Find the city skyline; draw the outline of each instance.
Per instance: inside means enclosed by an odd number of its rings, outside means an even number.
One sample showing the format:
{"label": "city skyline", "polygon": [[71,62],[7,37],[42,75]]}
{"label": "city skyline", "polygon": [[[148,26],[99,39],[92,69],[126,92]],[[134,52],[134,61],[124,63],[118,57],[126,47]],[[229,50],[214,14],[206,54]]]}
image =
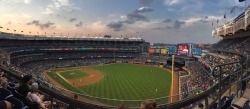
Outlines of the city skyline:
{"label": "city skyline", "polygon": [[0,15],[1,19],[0,24],[0,31],[19,34],[34,35],[39,35],[76,36],[74,35],[83,36],[90,36],[94,37],[97,36],[110,35],[114,37],[140,37],[151,43],[167,43],[171,44],[182,43],[214,43],[220,40],[218,37],[212,38],[212,30],[213,28],[231,20],[244,11],[249,2],[248,1],[242,2],[235,0],[227,1],[229,0],[148,0],[128,0],[124,1],[112,0],[39,0],[0,0]]}

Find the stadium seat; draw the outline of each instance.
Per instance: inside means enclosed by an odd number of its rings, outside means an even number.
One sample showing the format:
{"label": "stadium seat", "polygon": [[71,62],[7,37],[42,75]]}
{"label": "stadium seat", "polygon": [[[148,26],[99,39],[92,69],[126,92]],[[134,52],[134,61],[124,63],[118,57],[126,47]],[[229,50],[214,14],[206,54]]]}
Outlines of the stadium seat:
{"label": "stadium seat", "polygon": [[9,96],[13,96],[9,90],[2,88],[0,88],[0,101],[5,100],[5,98],[7,98]]}
{"label": "stadium seat", "polygon": [[226,100],[224,105],[222,105],[221,109],[226,109],[230,107],[233,99],[234,99],[235,95],[236,94],[232,94],[230,97],[224,96],[223,99],[224,97],[228,99]]}
{"label": "stadium seat", "polygon": [[218,103],[214,103],[210,105],[209,109],[217,109],[218,105],[217,107]]}
{"label": "stadium seat", "polygon": [[30,109],[40,109],[39,105],[37,103],[33,102],[26,98],[25,100],[27,105],[29,108]]}
{"label": "stadium seat", "polygon": [[9,103],[13,104],[13,107],[11,108],[16,109],[23,109],[25,107],[23,103],[23,102],[12,96],[9,96],[5,98],[5,100],[11,102]]}

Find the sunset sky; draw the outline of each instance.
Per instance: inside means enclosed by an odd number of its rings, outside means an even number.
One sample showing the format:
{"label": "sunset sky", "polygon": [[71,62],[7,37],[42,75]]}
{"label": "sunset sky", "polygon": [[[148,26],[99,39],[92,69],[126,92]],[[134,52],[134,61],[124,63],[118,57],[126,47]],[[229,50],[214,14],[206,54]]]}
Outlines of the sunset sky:
{"label": "sunset sky", "polygon": [[[245,4],[248,5],[250,1],[238,3],[238,0],[0,0],[0,25],[1,27],[0,31],[9,32],[21,33],[22,30],[24,34],[30,35],[32,34],[45,35],[53,35],[55,32],[55,35],[72,36],[78,35],[79,36],[97,36],[107,34],[111,35],[114,37],[131,37],[140,37],[151,43],[168,43],[172,44],[181,43],[216,43],[221,38],[212,38],[211,34],[213,21],[214,26],[220,25],[227,21],[231,20],[245,10]],[[236,5],[235,11],[231,14],[230,11]],[[226,19],[222,18],[226,12]],[[215,23],[218,18],[219,20],[219,24]]]}

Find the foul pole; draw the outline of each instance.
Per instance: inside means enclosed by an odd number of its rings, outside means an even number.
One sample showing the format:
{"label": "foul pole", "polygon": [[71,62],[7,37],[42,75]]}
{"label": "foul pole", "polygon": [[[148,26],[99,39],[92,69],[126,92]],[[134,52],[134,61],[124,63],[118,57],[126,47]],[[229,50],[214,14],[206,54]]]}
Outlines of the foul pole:
{"label": "foul pole", "polygon": [[173,86],[174,88],[173,83],[173,81],[174,77],[173,79],[174,71],[174,59],[175,55],[172,55],[172,80],[171,87],[172,85],[171,94],[171,103],[174,101],[172,100],[173,98],[172,94],[173,96]]}

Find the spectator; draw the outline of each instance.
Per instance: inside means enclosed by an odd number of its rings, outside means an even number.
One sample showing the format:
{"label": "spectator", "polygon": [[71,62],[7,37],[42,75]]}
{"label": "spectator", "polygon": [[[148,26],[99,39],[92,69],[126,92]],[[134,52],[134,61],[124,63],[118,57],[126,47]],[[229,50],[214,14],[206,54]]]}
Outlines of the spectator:
{"label": "spectator", "polygon": [[8,85],[8,79],[5,77],[0,77],[0,87],[7,89]]}
{"label": "spectator", "polygon": [[8,90],[7,89],[8,82],[6,77],[0,77],[0,101],[3,100],[5,100],[5,98],[11,95],[11,92]]}
{"label": "spectator", "polygon": [[30,101],[38,104],[40,108],[45,109],[49,108],[51,104],[50,101],[44,101],[44,96],[39,94],[37,91],[38,91],[38,85],[35,81],[33,84],[32,82],[31,88],[31,92],[28,93],[27,96],[26,96],[29,101],[30,99]]}
{"label": "spectator", "polygon": [[7,101],[3,101],[5,100],[1,101],[0,102],[0,108],[3,109],[12,109],[11,103]]}
{"label": "spectator", "polygon": [[153,101],[151,100],[145,100],[147,101],[143,101],[141,104],[141,108],[139,109],[156,109],[157,104]]}
{"label": "spectator", "polygon": [[32,75],[25,75],[22,79],[23,83],[20,87],[19,85],[18,92],[19,94],[23,97],[27,96],[28,92],[32,91],[31,90],[30,85],[33,83],[33,79]]}
{"label": "spectator", "polygon": [[128,108],[125,104],[122,104],[118,105],[117,109],[128,109]]}

